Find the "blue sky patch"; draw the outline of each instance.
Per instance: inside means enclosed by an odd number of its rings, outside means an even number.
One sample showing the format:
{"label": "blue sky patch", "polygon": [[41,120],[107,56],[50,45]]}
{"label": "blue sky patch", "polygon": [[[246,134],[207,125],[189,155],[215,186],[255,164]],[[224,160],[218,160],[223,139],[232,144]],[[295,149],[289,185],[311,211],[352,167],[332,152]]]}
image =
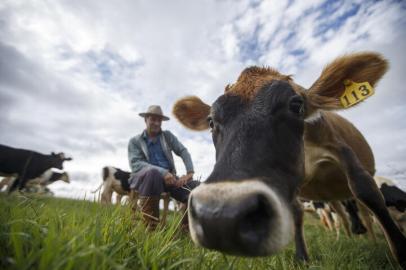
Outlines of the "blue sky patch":
{"label": "blue sky patch", "polygon": [[[332,30],[336,31],[342,27],[346,21],[348,19],[353,16],[355,16],[358,12],[360,8],[360,5],[353,4],[350,9],[349,9],[343,14],[338,17],[338,18],[331,20],[328,18],[333,17],[334,19],[334,13],[338,11],[334,5],[335,4],[327,4],[324,9],[322,5],[322,13],[319,17],[318,19],[323,21],[324,20],[326,21],[322,23],[314,30],[314,36],[318,36],[330,30]],[[329,1],[327,3],[331,2],[333,1]]]}

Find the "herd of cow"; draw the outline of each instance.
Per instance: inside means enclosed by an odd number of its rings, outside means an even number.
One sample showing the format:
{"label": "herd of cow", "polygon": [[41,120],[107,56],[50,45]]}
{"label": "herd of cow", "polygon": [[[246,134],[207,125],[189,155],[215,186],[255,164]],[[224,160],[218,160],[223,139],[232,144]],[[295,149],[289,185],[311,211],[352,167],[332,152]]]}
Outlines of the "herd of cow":
{"label": "herd of cow", "polygon": [[[303,204],[305,212],[314,212],[319,216],[321,224],[322,224],[330,231],[336,230],[337,240],[340,234],[340,227],[342,225],[347,236],[356,235],[367,233],[372,240],[376,240],[376,238],[373,227],[373,218],[369,211],[360,213],[358,209],[365,209],[358,206],[360,204],[354,200],[341,201],[341,202],[326,203],[319,201],[305,201],[304,199]],[[374,178],[384,198],[387,207],[391,216],[403,233],[406,233],[406,192],[405,192],[394,184],[392,180],[379,176],[375,176]]]}
{"label": "herd of cow", "polygon": [[[343,225],[346,235],[368,233],[372,239],[376,239],[373,229],[369,212],[359,213],[357,204],[355,200],[325,203],[320,201],[310,201],[302,200],[305,211],[317,213],[322,224],[329,230],[335,230],[338,238],[341,224]],[[22,175],[26,174],[28,180],[23,180],[26,184],[21,186],[28,192],[49,194],[52,192],[46,187],[58,180],[68,183],[70,183],[69,175],[65,172],[54,171],[51,167],[38,176],[30,171],[24,173],[15,169],[13,174],[4,165],[1,175],[6,176],[0,182],[0,191],[6,186],[9,192],[13,183],[17,179],[15,175]],[[92,192],[93,193],[100,191],[100,202],[103,204],[111,204],[114,192],[116,195],[116,204],[121,204],[123,196],[130,196],[130,187],[128,183],[131,173],[111,166],[107,166],[102,168],[102,182],[97,189]],[[392,217],[402,231],[406,231],[406,193],[395,185],[391,180],[376,175],[375,180],[384,198]],[[164,223],[169,209],[169,203],[170,199],[169,194],[164,193],[160,196],[163,201],[163,215],[162,219]],[[46,164],[45,159],[39,158],[34,164]],[[183,207],[174,201],[175,209]],[[22,150],[8,147],[8,150],[13,149],[15,153]],[[15,158],[14,168],[22,167],[17,165],[18,163]],[[29,150],[23,150],[24,153]]]}
{"label": "herd of cow", "polygon": [[67,173],[55,171],[53,169],[63,170],[63,162],[66,161],[72,160],[72,158],[68,158],[62,153],[46,155],[31,150],[19,149],[3,145],[0,145],[0,175],[5,177],[0,183],[0,190],[2,190],[5,185],[9,193],[18,188],[20,190],[38,187],[38,192],[43,192],[46,190],[46,186],[58,180],[60,180],[69,183],[69,177]]}
{"label": "herd of cow", "polygon": [[[380,224],[393,255],[402,267],[406,269],[406,248],[405,223],[406,193],[398,188],[388,179],[375,176],[375,163],[372,151],[363,135],[349,121],[332,111],[351,107],[373,94],[373,88],[388,69],[388,62],[380,55],[371,51],[341,56],[325,67],[320,76],[308,90],[294,82],[291,76],[282,74],[274,69],[262,67],[249,67],[242,72],[236,83],[226,86],[225,91],[211,106],[194,96],[185,97],[174,104],[173,114],[187,128],[198,131],[210,129],[216,152],[216,162],[210,175],[202,184],[191,192],[188,203],[189,228],[193,241],[201,246],[240,256],[269,256],[283,248],[294,238],[297,259],[307,261],[309,257],[303,234],[303,202],[313,201],[307,209],[314,209],[329,229],[338,228],[341,222],[347,234],[367,232],[374,239],[372,223],[374,219]],[[31,151],[0,145],[0,175],[16,177],[9,190],[24,188],[29,181],[39,177],[50,168],[62,169],[62,163],[67,159],[63,153],[46,155]],[[128,180],[130,173],[111,167],[104,167],[103,175],[101,202],[110,204],[113,191],[121,196],[130,194]]]}

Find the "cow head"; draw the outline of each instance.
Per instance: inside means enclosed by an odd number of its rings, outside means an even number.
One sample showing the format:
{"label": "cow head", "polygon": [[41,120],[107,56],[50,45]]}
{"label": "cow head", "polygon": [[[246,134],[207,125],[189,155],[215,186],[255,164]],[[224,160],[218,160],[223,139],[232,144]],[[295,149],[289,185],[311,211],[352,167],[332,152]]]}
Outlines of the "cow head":
{"label": "cow head", "polygon": [[69,161],[73,159],[70,157],[65,157],[65,154],[61,152],[57,154],[53,152],[51,154],[52,163],[51,167],[54,168],[56,168],[62,170],[63,168],[63,162],[65,161]]}
{"label": "cow head", "polygon": [[70,183],[70,178],[68,173],[67,172],[63,172],[60,178],[60,180],[64,181],[62,182]]}
{"label": "cow head", "polygon": [[213,171],[203,184],[191,192],[189,199],[189,223],[192,239],[202,246],[232,254],[248,256],[270,255],[278,251],[289,242],[293,234],[293,211],[294,203],[304,175],[303,133],[306,119],[313,117],[320,110],[341,109],[339,98],[344,91],[344,81],[348,79],[357,82],[367,81],[373,86],[384,73],[388,65],[380,55],[373,53],[359,53],[339,58],[326,67],[317,81],[307,90],[295,83],[290,76],[284,75],[273,69],[254,67],[248,68],[243,71],[235,84],[227,86],[224,93],[210,106],[206,104],[196,97],[187,97],[178,101],[174,106],[173,113],[182,124],[193,130],[204,130],[210,128],[216,152],[216,161]]}

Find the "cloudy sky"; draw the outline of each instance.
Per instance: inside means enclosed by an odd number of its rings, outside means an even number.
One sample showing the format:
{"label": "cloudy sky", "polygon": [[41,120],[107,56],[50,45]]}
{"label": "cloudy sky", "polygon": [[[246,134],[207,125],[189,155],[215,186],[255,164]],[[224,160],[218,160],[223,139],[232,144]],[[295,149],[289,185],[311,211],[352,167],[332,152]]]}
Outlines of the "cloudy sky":
{"label": "cloudy sky", "polygon": [[[365,50],[379,51],[390,61],[391,67],[376,89],[376,95],[363,104],[342,114],[349,119],[361,130],[374,150],[379,175],[391,177],[406,189],[406,53],[406,5],[404,1],[242,1],[226,0],[182,1],[178,0],[166,1],[126,0],[116,1],[50,1],[2,0],[0,7],[0,143],[46,153],[62,151],[75,159],[64,164],[72,179],[72,184],[56,183],[51,186],[56,195],[78,198],[91,197],[89,191],[101,184],[101,168],[109,164],[129,171],[127,156],[127,144],[130,138],[143,130],[145,122],[137,115],[151,104],[160,104],[166,114],[170,116],[173,103],[180,97],[191,94],[197,95],[210,104],[224,91],[224,85],[235,81],[241,70],[250,65],[263,65],[275,67],[285,74],[293,74],[296,82],[308,88],[319,75],[323,66],[341,54]],[[184,129],[174,119],[164,123],[164,129],[170,129],[189,148],[196,167],[196,175],[205,178],[210,172],[214,162],[214,149],[208,132],[192,132]],[[182,161],[177,160],[179,171],[184,172]]]}

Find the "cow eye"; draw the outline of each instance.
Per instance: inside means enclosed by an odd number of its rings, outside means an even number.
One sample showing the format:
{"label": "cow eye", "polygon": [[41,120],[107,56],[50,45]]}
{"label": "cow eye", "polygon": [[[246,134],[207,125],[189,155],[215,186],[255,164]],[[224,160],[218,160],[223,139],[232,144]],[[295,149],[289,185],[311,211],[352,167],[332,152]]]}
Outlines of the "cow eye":
{"label": "cow eye", "polygon": [[214,127],[214,122],[212,118],[213,117],[208,117],[207,120],[210,128],[213,129]]}
{"label": "cow eye", "polygon": [[289,110],[294,113],[300,116],[302,116],[304,113],[304,101],[302,97],[300,96],[294,96],[290,99],[289,104]]}

